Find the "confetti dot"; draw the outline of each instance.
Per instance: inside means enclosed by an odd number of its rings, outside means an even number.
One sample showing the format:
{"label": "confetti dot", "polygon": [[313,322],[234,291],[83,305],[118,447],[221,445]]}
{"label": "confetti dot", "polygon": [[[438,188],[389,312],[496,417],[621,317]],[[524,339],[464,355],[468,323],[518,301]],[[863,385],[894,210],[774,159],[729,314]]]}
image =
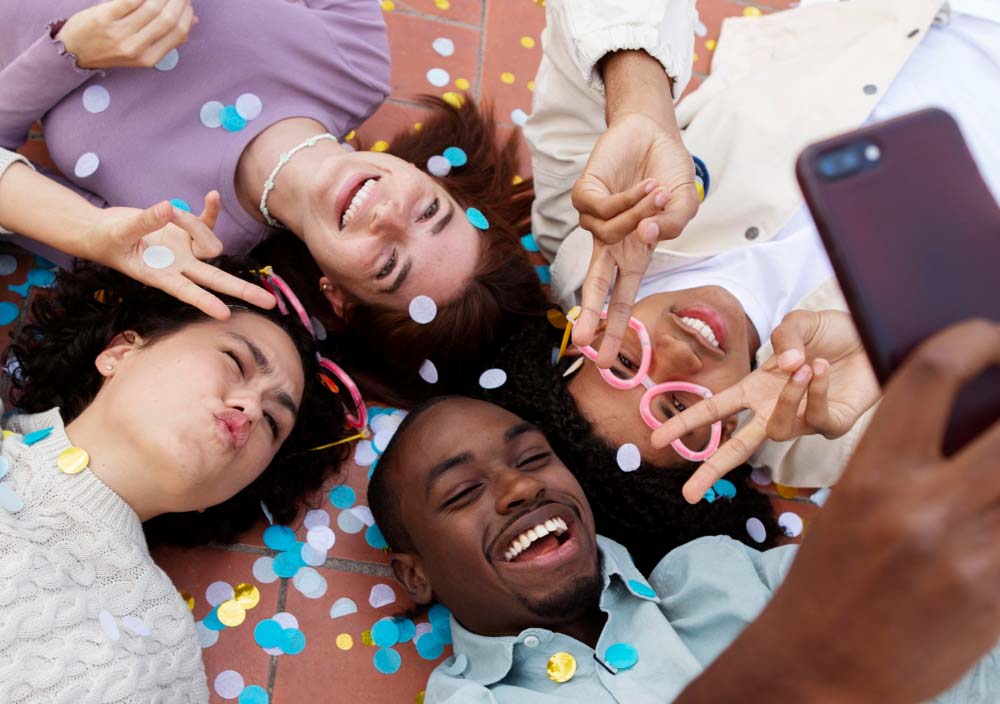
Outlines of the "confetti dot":
{"label": "confetti dot", "polygon": [[523,127],[525,125],[528,115],[521,108],[515,108],[511,113],[511,120],[515,125]]}
{"label": "confetti dot", "polygon": [[103,112],[110,106],[111,98],[110,94],[107,89],[100,85],[90,85],[84,92],[82,96],[83,107],[89,112],[95,114]]}
{"label": "confetti dot", "polygon": [[763,467],[755,467],[751,472],[750,478],[753,483],[759,486],[766,486],[770,484],[771,480],[767,468]]}
{"label": "confetti dot", "polygon": [[529,252],[539,252],[539,248],[536,242],[532,233],[529,233],[521,237],[520,241],[525,250]]}
{"label": "confetti dot", "polygon": [[454,53],[455,49],[454,43],[451,39],[443,37],[437,37],[432,43],[432,47],[435,52],[444,57],[449,57]]}
{"label": "confetti dot", "polygon": [[257,559],[254,563],[252,570],[254,578],[259,582],[267,584],[276,581],[278,577],[274,570],[273,562],[273,558],[269,556],[265,556]]}
{"label": "confetti dot", "polygon": [[391,648],[382,648],[374,653],[373,662],[376,669],[383,674],[393,674],[397,672],[401,665],[401,657],[398,652]]}
{"label": "confetti dot", "polygon": [[372,639],[375,645],[384,648],[388,648],[396,645],[399,641],[399,630],[398,626],[393,619],[388,617],[379,620],[372,626],[371,633]]}
{"label": "confetti dot", "polygon": [[286,654],[293,655],[301,653],[304,649],[306,645],[306,636],[302,631],[296,628],[286,628],[283,632],[281,648]]}
{"label": "confetti dot", "polygon": [[248,121],[241,116],[234,105],[226,105],[220,113],[220,123],[224,130],[231,132],[238,132],[245,128]]}
{"label": "confetti dot", "polygon": [[321,598],[326,592],[328,587],[326,579],[312,567],[304,566],[296,574],[293,578],[293,584],[306,598],[315,599]]}
{"label": "confetti dot", "polygon": [[435,638],[441,643],[446,645],[452,643],[452,636],[450,623],[450,619],[438,620],[432,620],[432,632]]}
{"label": "confetti dot", "polygon": [[173,207],[186,212],[192,212],[191,206],[184,200],[179,198],[174,198],[169,201]]}
{"label": "confetti dot", "polygon": [[470,87],[470,82],[466,79],[460,77],[455,80],[455,86],[461,90],[468,91]]}
{"label": "confetti dot", "polygon": [[120,632],[116,622],[111,613],[106,610],[101,610],[98,619],[104,633],[113,641],[118,641],[120,637]]}
{"label": "confetti dot", "polygon": [[254,630],[254,639],[262,648],[271,648],[276,647],[280,644],[283,634],[284,629],[281,624],[272,619],[265,619],[258,623]]}
{"label": "confetti dot", "polygon": [[299,623],[296,617],[290,613],[286,612],[280,612],[271,617],[276,621],[285,629],[292,628],[299,628]]}
{"label": "confetti dot", "polygon": [[304,518],[303,525],[307,530],[307,531],[320,526],[330,526],[330,516],[328,512],[322,509],[312,509],[307,512]]}
{"label": "confetti dot", "polygon": [[51,433],[53,429],[51,426],[47,428],[41,429],[24,435],[23,441],[26,445],[30,446],[48,437]]}
{"label": "confetti dot", "polygon": [[369,647],[374,647],[374,643],[372,639],[370,630],[366,630],[361,633],[361,637],[360,639],[362,644]]}
{"label": "confetti dot", "polygon": [[483,372],[479,378],[479,385],[485,389],[495,389],[503,386],[507,379],[506,371],[496,368],[492,368]]}
{"label": "confetti dot", "polygon": [[14,321],[18,317],[20,310],[16,304],[4,301],[6,302],[0,302],[0,325],[6,325]]}
{"label": "confetti dot", "polygon": [[354,505],[356,499],[356,495],[354,489],[346,485],[340,485],[332,489],[329,494],[329,500],[334,507],[340,509],[347,509]]}
{"label": "confetti dot", "polygon": [[354,646],[353,637],[347,633],[343,633],[338,635],[335,641],[338,648],[344,651],[350,650]]}
{"label": "confetti dot", "polygon": [[0,255],[0,276],[4,276],[12,274],[18,269],[18,263],[16,257],[4,254],[5,255]]}
{"label": "confetti dot", "polygon": [[399,642],[401,643],[408,642],[414,638],[415,632],[415,625],[411,619],[398,617],[395,619],[399,632]]}
{"label": "confetti dot", "polygon": [[200,119],[203,125],[210,128],[216,128],[222,125],[221,115],[225,106],[220,102],[216,101],[209,101],[202,105],[200,112]]}
{"label": "confetti dot", "polygon": [[708,51],[714,51],[717,45],[717,41],[714,39],[709,39],[705,41],[705,46]]}
{"label": "confetti dot", "polygon": [[762,522],[757,517],[751,517],[746,522],[746,530],[750,537],[757,543],[763,543],[766,538],[766,530]]}
{"label": "confetti dot", "polygon": [[557,652],[550,657],[547,664],[546,671],[547,676],[553,681],[557,683],[564,683],[572,679],[575,675],[577,668],[577,664],[575,659],[570,653],[564,652]]}
{"label": "confetti dot", "polygon": [[342,597],[337,599],[331,607],[330,612],[330,617],[334,619],[353,614],[358,612],[357,604],[351,599],[347,597]]}
{"label": "confetti dot", "polygon": [[500,80],[505,84],[509,85],[515,83],[515,77],[513,73],[509,72],[503,72],[500,76]]}
{"label": "confetti dot", "polygon": [[241,674],[233,670],[226,670],[219,673],[214,680],[214,687],[217,694],[224,699],[236,699],[240,694],[245,686],[244,680]]}
{"label": "confetti dot", "polygon": [[253,120],[261,114],[262,110],[262,101],[257,95],[250,93],[244,93],[237,98],[235,105],[236,111],[240,117],[247,121]]}
{"label": "confetti dot", "polygon": [[283,552],[274,558],[273,567],[275,572],[279,577],[288,578],[294,577],[300,568],[304,566],[304,561],[301,560],[301,554],[297,549],[296,553],[288,552]]}
{"label": "confetti dot", "polygon": [[640,451],[636,445],[631,443],[626,443],[619,448],[616,454],[616,458],[619,468],[625,472],[631,472],[636,470],[640,467],[641,461]]}
{"label": "confetti dot", "polygon": [[809,497],[809,501],[814,504],[821,507],[824,505],[831,492],[829,488],[824,487],[815,492]]}
{"label": "confetti dot", "polygon": [[366,531],[365,537],[368,545],[377,550],[387,549],[388,545],[381,531],[377,525],[371,525]]}
{"label": "confetti dot", "polygon": [[294,545],[296,541],[294,532],[290,527],[279,525],[270,526],[264,531],[263,538],[266,546],[273,550],[279,551],[283,551],[288,549]]}
{"label": "confetti dot", "polygon": [[424,360],[424,361],[418,371],[418,373],[422,380],[429,384],[435,384],[438,382],[439,378],[438,372],[435,365],[429,360]]}
{"label": "confetti dot", "polygon": [[797,488],[778,484],[775,484],[775,489],[779,496],[786,499],[793,499],[797,497],[799,492]]}
{"label": "confetti dot", "polygon": [[175,261],[175,255],[169,247],[158,245],[154,245],[146,248],[143,252],[143,262],[149,267],[155,269],[163,269],[172,265]]}
{"label": "confetti dot", "polygon": [[318,550],[327,551],[332,548],[335,543],[335,533],[327,526],[320,525],[310,529],[307,533],[307,543],[311,546]]}
{"label": "confetti dot", "polygon": [[434,660],[438,658],[442,655],[444,647],[431,632],[422,635],[417,639],[416,646],[418,654],[424,659],[429,660]]}
{"label": "confetti dot", "polygon": [[255,608],[258,604],[260,600],[260,594],[259,590],[255,585],[247,583],[239,583],[234,590],[234,598],[243,608],[247,610]]}
{"label": "confetti dot", "polygon": [[395,3],[391,0],[382,0],[381,5],[381,9],[386,12],[394,11],[395,7]]}
{"label": "confetti dot", "polygon": [[527,82],[527,87],[530,92],[534,92],[535,82],[531,80]]}
{"label": "confetti dot", "polygon": [[445,87],[450,81],[450,75],[444,69],[438,68],[433,68],[427,71],[426,76],[427,81],[432,85],[436,87]]}
{"label": "confetti dot", "polygon": [[167,52],[164,56],[155,66],[157,70],[165,72],[174,69],[177,65],[179,61],[179,50],[175,48]]}
{"label": "confetti dot", "polygon": [[376,152],[383,152],[387,151],[389,147],[389,143],[384,140],[377,140],[373,145],[370,150]]}
{"label": "confetti dot", "polygon": [[720,497],[731,499],[736,497],[737,492],[736,487],[729,480],[721,479],[716,481],[712,488],[716,493]]}
{"label": "confetti dot", "polygon": [[435,5],[438,9],[443,10],[447,10],[450,8],[450,4],[449,0],[435,0]]}
{"label": "confetti dot", "polygon": [[607,649],[605,655],[605,661],[613,667],[619,670],[627,670],[633,667],[638,661],[638,651],[631,644],[619,642],[614,644]]}
{"label": "confetti dot", "polygon": [[354,458],[355,463],[361,466],[368,466],[375,462],[378,456],[370,440],[359,441],[355,447]]}
{"label": "confetti dot", "polygon": [[448,159],[441,155],[434,155],[427,160],[427,171],[433,175],[439,177],[445,177],[450,173],[452,166]]}
{"label": "confetti dot", "polygon": [[152,630],[142,619],[130,614],[123,617],[122,622],[126,629],[135,635],[142,637],[147,637],[152,634]]}
{"label": "confetti dot", "polygon": [[778,525],[783,529],[786,536],[794,538],[802,534],[803,526],[803,520],[799,515],[793,512],[785,512],[780,514],[777,520]]}
{"label": "confetti dot", "polygon": [[695,27],[695,32],[696,36],[702,37],[707,36],[708,30],[705,24],[700,20],[698,20]]}
{"label": "confetti dot", "polygon": [[436,316],[437,311],[436,304],[433,299],[425,295],[418,295],[409,303],[409,316],[416,322],[420,324],[426,324],[432,321]]}
{"label": "confetti dot", "polygon": [[217,607],[212,609],[205,617],[203,620],[204,625],[208,628],[214,631],[221,631],[225,629],[225,625],[218,619],[217,612]]}
{"label": "confetti dot", "polygon": [[211,583],[206,590],[206,599],[211,606],[215,607],[226,601],[234,598],[235,592],[232,586],[226,582],[221,581]]}
{"label": "confetti dot", "polygon": [[178,591],[178,593],[184,601],[188,607],[189,611],[193,611],[195,600],[193,596],[189,593],[185,591]]}
{"label": "confetti dot", "polygon": [[425,690],[421,690],[416,696],[414,700],[415,704],[424,704],[425,700]]}
{"label": "confetti dot", "polygon": [[743,16],[750,17],[754,17],[761,16],[762,12],[759,8],[751,6],[743,8]]}
{"label": "confetti dot", "polygon": [[211,647],[216,644],[219,638],[219,632],[208,628],[205,625],[202,621],[198,621],[195,625],[196,632],[199,642],[200,647],[203,649]]}
{"label": "confetti dot", "polygon": [[9,472],[10,464],[8,459],[4,456],[0,456],[0,480]]}
{"label": "confetti dot", "polygon": [[396,602],[396,596],[394,590],[388,584],[380,583],[373,586],[370,592],[369,599],[369,604],[374,608],[380,608]]}
{"label": "confetti dot", "polygon": [[263,688],[258,685],[249,685],[239,694],[239,704],[269,704],[269,699],[268,694]]}
{"label": "confetti dot", "polygon": [[314,567],[324,565],[329,551],[317,548],[309,544],[305,544],[301,550],[301,555],[304,563],[309,566]]}
{"label": "confetti dot", "polygon": [[542,284],[551,284],[551,268],[547,265],[535,265],[536,274]]}
{"label": "confetti dot", "polygon": [[423,127],[423,123],[421,122],[415,122],[413,125],[413,129],[416,131],[420,131]]}
{"label": "confetti dot", "polygon": [[23,508],[23,502],[10,486],[5,484],[0,486],[0,506],[11,513],[15,513]]}
{"label": "confetti dot", "polygon": [[532,37],[528,36],[522,36],[520,39],[520,43],[522,47],[530,49],[535,47],[535,41]]}
{"label": "confetti dot", "polygon": [[216,614],[220,622],[227,627],[236,627],[243,623],[246,617],[246,610],[240,603],[234,600],[228,600],[221,603],[216,610]]}
{"label": "confetti dot", "polygon": [[339,529],[343,532],[349,534],[356,534],[361,532],[366,527],[357,515],[350,510],[345,510],[338,515],[337,524]]}
{"label": "confetti dot", "polygon": [[467,218],[472,225],[478,229],[483,230],[487,230],[489,227],[489,222],[483,213],[477,209],[478,208],[471,207],[466,210]]}
{"label": "confetti dot", "polygon": [[443,153],[444,158],[448,160],[449,164],[453,167],[460,167],[465,165],[468,161],[468,157],[465,151],[459,147],[453,146],[445,149]]}
{"label": "confetti dot", "polygon": [[91,176],[98,169],[100,162],[99,158],[94,152],[88,152],[79,157],[74,168],[74,174],[79,178],[85,178]]}
{"label": "confetti dot", "polygon": [[464,98],[458,93],[449,91],[442,94],[442,99],[448,104],[457,109],[461,108],[464,104]]}
{"label": "confetti dot", "polygon": [[634,579],[628,581],[628,585],[634,593],[649,598],[654,598],[657,596],[655,591],[647,584]]}
{"label": "confetti dot", "polygon": [[516,186],[522,183],[524,179],[519,175],[515,175],[512,179],[512,184]]}

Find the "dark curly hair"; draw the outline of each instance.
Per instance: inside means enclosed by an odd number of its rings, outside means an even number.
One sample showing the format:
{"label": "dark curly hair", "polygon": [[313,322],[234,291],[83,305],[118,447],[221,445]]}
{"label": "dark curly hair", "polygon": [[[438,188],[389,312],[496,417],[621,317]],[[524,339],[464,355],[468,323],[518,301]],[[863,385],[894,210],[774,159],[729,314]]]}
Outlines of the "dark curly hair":
{"label": "dark curly hair", "polygon": [[[779,531],[769,499],[747,483],[751,467],[744,465],[726,476],[738,487],[737,496],[733,500],[722,499],[690,505],[682,497],[681,488],[697,467],[695,463],[663,469],[643,461],[637,471],[625,473],[618,468],[615,447],[596,435],[590,422],[582,415],[562,376],[569,360],[553,366],[551,353],[559,344],[562,333],[545,320],[527,323],[499,351],[491,366],[505,370],[507,382],[493,391],[470,385],[466,392],[501,406],[542,428],[555,452],[578,479],[593,509],[599,533],[626,545],[640,569],[648,573],[669,550],[705,535],[725,535],[759,549],[773,547]],[[749,540],[745,521],[756,516],[767,528],[767,538],[763,544]]]}
{"label": "dark curly hair", "polygon": [[[205,314],[167,294],[114,271],[84,262],[71,271],[60,271],[52,289],[38,294],[31,305],[26,322],[4,354],[4,369],[12,370],[8,400],[23,412],[41,412],[58,406],[66,424],[78,416],[94,399],[103,381],[93,362],[115,336],[131,330],[152,344],[189,325],[210,320]],[[188,545],[232,542],[259,519],[263,500],[277,522],[291,522],[304,498],[318,490],[347,456],[346,444],[320,452],[305,451],[344,436],[345,421],[342,404],[318,381],[319,368],[312,337],[295,315],[283,316],[276,310],[249,309],[244,302],[221,294],[220,298],[238,314],[258,315],[278,325],[292,339],[302,362],[306,383],[295,427],[270,464],[258,478],[229,500],[200,512],[163,514],[143,524],[149,542]],[[252,272],[261,266],[248,259],[226,257],[209,262],[246,280],[259,283]]]}
{"label": "dark curly hair", "polygon": [[[428,159],[451,146],[461,147],[468,155],[468,164],[436,179],[461,205],[479,208],[491,225],[482,235],[479,261],[464,291],[451,301],[438,305],[435,319],[424,326],[413,321],[407,311],[365,302],[355,297],[346,305],[343,320],[338,320],[317,286],[322,273],[302,242],[290,234],[273,238],[255,251],[256,257],[274,264],[327,329],[338,331],[340,351],[367,395],[398,405],[409,405],[478,377],[483,362],[494,346],[514,332],[522,319],[542,318],[548,305],[538,276],[519,238],[529,231],[533,191],[531,179],[513,183],[519,167],[515,134],[500,142],[490,105],[479,106],[468,96],[459,108],[433,96],[422,96],[421,103],[433,110],[420,129],[403,132],[392,138],[388,152],[425,170]],[[436,387],[422,382],[417,372],[424,360],[431,359],[439,370],[440,382]]]}

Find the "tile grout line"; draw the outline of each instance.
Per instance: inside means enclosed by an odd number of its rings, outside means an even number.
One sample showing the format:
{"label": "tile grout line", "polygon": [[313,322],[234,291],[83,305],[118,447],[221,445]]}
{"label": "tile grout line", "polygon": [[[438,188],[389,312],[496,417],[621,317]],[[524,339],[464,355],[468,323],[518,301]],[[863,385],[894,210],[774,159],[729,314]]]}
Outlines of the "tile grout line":
{"label": "tile grout line", "polygon": [[[330,557],[319,566],[323,568],[345,573],[363,574],[373,576],[392,577],[392,572],[388,565],[371,561],[337,557]],[[211,544],[205,547],[215,549],[264,556],[273,557],[280,553],[269,548],[246,544],[238,543],[239,544],[227,545]]]}
{"label": "tile grout line", "polygon": [[488,13],[487,0],[481,0],[480,40],[477,55],[477,62],[474,95],[477,103],[481,96],[483,65],[485,60],[486,30],[486,21]]}
{"label": "tile grout line", "polygon": [[398,11],[402,15],[415,17],[448,25],[474,30],[479,29],[474,24],[437,15],[428,14],[401,4],[397,6],[394,12]]}

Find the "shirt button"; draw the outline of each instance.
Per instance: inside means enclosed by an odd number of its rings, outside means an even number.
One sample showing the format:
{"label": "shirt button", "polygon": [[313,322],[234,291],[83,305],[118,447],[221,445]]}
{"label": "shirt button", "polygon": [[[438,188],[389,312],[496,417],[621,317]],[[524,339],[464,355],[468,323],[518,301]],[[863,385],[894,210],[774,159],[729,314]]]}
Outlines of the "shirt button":
{"label": "shirt button", "polygon": [[864,94],[869,95],[873,95],[877,93],[877,87],[873,84],[866,84],[863,88]]}
{"label": "shirt button", "polygon": [[533,635],[529,635],[524,638],[523,643],[526,647],[531,648],[535,648],[539,646],[540,642],[539,638]]}
{"label": "shirt button", "polygon": [[745,238],[748,240],[753,240],[757,238],[759,234],[759,229],[755,226],[750,226],[745,232]]}

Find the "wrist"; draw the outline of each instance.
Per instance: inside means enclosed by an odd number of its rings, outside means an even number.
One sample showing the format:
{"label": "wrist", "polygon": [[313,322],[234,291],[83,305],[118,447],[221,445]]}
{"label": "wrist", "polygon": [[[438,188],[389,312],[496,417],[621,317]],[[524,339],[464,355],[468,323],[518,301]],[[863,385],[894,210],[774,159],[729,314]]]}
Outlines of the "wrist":
{"label": "wrist", "polygon": [[606,121],[609,126],[629,115],[640,114],[677,129],[671,90],[672,81],[658,60],[641,50],[625,50],[606,55],[599,64],[605,84],[606,98]]}

